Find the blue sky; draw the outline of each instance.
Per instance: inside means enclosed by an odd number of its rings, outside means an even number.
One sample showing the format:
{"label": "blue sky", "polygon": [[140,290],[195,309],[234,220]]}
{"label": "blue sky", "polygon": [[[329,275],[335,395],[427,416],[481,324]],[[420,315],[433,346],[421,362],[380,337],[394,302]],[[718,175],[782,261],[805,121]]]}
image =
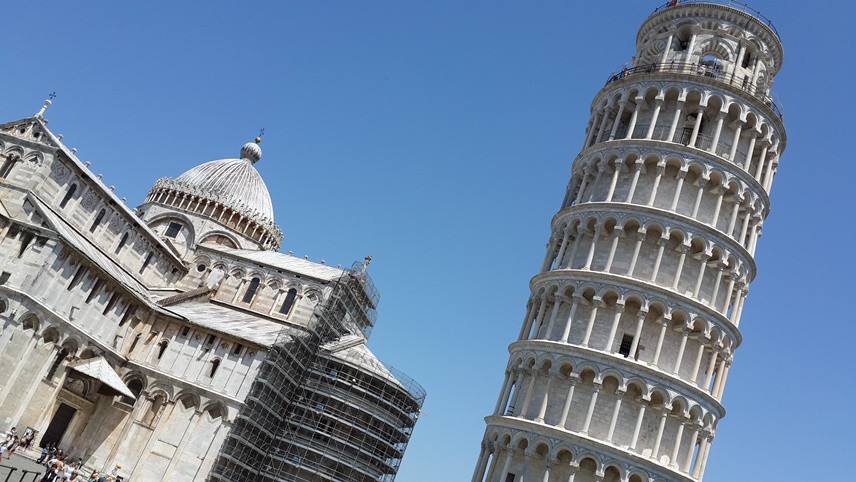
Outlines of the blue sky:
{"label": "blue sky", "polygon": [[[569,2],[128,2],[40,2],[5,3],[0,110],[4,122],[33,114],[52,90],[59,95],[48,112],[49,127],[135,206],[155,181],[214,158],[231,157],[264,126],[263,157],[257,166],[268,184],[286,239],[283,250],[335,265],[373,255],[372,271],[382,295],[379,323],[370,345],[381,357],[421,381],[430,394],[398,478],[400,482],[461,481],[470,479],[484,428],[483,416],[493,409],[507,358],[506,346],[520,329],[529,281],[543,259],[549,221],[561,203],[573,159],[581,146],[590,101],[614,68],[631,58],[637,28],[660,1]],[[758,249],[759,275],[753,283],[741,326],[746,341],[736,354],[725,397],[728,414],[719,427],[705,479],[709,482],[816,480],[850,472],[854,428],[853,340],[852,287],[854,232],[853,103],[852,2],[753,1],[777,25],[785,44],[785,62],[774,89],[782,100],[789,137],[773,190],[773,208]]]}

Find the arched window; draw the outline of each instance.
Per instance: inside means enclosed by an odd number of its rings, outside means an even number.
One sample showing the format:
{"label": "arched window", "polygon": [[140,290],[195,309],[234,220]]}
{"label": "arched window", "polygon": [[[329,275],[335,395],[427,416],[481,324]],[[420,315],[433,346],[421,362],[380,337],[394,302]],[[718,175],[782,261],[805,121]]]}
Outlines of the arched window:
{"label": "arched window", "polygon": [[288,291],[279,312],[283,314],[288,315],[296,299],[297,291],[294,287],[288,290]]}
{"label": "arched window", "polygon": [[126,244],[129,236],[128,232],[124,233],[119,242],[115,250],[115,254],[119,254],[122,249]]}
{"label": "arched window", "polygon": [[101,209],[97,215],[92,225],[89,230],[90,232],[94,232],[96,228],[100,225],[106,213],[104,209]]}
{"label": "arched window", "polygon": [[21,158],[15,154],[11,154],[7,156],[5,161],[0,169],[0,178],[7,178],[11,172],[14,166]]}
{"label": "arched window", "polygon": [[[136,378],[127,382],[126,385],[129,390],[136,398],[138,398],[143,389],[143,384],[141,380]],[[122,395],[121,402],[132,406],[135,404],[136,400],[133,398]]]}
{"label": "arched window", "polygon": [[56,355],[52,365],[49,370],[45,378],[49,381],[52,379],[63,360],[68,356],[68,351],[63,347]]}
{"label": "arched window", "polygon": [[214,377],[220,365],[221,361],[218,357],[211,361],[212,364],[210,372],[209,377],[212,378]]}
{"label": "arched window", "polygon": [[169,344],[168,340],[164,340],[160,342],[157,356],[157,360],[163,359],[162,358]]}
{"label": "arched window", "polygon": [[77,188],[77,184],[71,184],[68,188],[66,193],[61,202],[59,206],[61,209],[65,207],[74,195]]}
{"label": "arched window", "polygon": [[260,284],[260,278],[253,278],[250,282],[248,287],[242,300],[242,302],[246,303],[250,303],[253,299]]}

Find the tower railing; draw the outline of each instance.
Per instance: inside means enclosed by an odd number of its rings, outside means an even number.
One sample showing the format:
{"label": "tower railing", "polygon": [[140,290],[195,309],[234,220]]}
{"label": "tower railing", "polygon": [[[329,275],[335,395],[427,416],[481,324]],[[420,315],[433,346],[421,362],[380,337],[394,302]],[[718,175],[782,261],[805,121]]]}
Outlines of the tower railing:
{"label": "tower railing", "polygon": [[745,78],[734,73],[726,73],[720,69],[694,62],[668,62],[666,63],[654,63],[616,69],[606,81],[605,86],[635,74],[662,73],[671,73],[691,75],[702,77],[737,88],[753,96],[773,111],[775,115],[781,119],[783,115],[777,102],[767,93],[759,89]]}
{"label": "tower railing", "polygon": [[677,2],[667,2],[657,8],[651,13],[653,14],[671,7],[688,4],[713,4],[725,6],[742,11],[753,16],[766,26],[781,40],[781,36],[772,21],[758,10],[750,6],[746,3],[729,0],[682,0]]}

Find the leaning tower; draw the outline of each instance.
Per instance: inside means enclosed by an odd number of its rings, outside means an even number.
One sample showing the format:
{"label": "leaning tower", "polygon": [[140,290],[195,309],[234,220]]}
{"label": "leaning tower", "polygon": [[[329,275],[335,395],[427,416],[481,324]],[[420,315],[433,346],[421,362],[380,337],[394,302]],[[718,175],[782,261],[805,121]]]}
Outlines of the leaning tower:
{"label": "leaning tower", "polygon": [[686,2],[657,9],[642,25],[636,38],[636,57],[612,74],[591,104],[591,118],[560,211],[553,217],[543,265],[530,282],[530,296],[518,340],[510,345],[505,377],[493,414],[486,418],[487,427],[472,482],[619,482],[701,481],[719,421],[726,414],[722,399],[734,352],[741,342],[740,315],[756,268],[753,256],[770,203],[769,193],[786,137],[780,113],[769,92],[784,55],[776,29],[758,12],[732,8],[724,2]]}

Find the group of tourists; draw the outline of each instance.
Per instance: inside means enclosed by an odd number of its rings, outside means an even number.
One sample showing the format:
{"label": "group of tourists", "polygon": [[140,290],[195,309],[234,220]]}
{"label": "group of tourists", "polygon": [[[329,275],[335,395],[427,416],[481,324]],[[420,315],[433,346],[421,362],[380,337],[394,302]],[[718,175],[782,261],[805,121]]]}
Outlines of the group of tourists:
{"label": "group of tourists", "polygon": [[29,430],[20,438],[17,432],[16,427],[12,427],[11,429],[0,443],[0,461],[11,458],[12,453],[19,449],[25,450],[29,448],[33,442],[35,435],[35,433]]}
{"label": "group of tourists", "polygon": [[[117,467],[109,473],[101,473],[94,471],[87,476],[83,466],[83,461],[81,457],[74,461],[53,443],[49,443],[41,449],[41,454],[35,461],[45,467],[45,472],[39,480],[41,482],[120,482],[124,480]],[[29,449],[33,442],[36,435],[35,431],[28,429],[22,437],[18,435],[16,427],[12,427],[0,441],[0,461],[11,459],[11,454],[17,452],[22,453]]]}
{"label": "group of tourists", "polygon": [[42,453],[36,461],[47,468],[40,481],[43,482],[119,482],[123,481],[123,477],[118,474],[118,467],[111,472],[102,474],[96,471],[91,472],[87,478],[83,469],[83,460],[79,457],[75,463],[65,454],[52,443],[42,448]]}

